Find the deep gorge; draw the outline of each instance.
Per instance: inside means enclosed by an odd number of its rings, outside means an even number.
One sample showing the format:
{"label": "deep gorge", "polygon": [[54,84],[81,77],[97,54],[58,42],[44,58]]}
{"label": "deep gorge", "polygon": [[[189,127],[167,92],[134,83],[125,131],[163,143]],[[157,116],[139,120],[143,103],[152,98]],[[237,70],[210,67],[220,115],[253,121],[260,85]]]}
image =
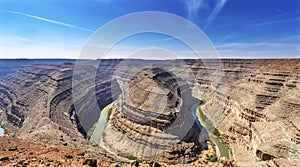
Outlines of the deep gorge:
{"label": "deep gorge", "polygon": [[[204,64],[202,60],[185,60],[185,65],[176,66],[176,60],[168,60],[169,66],[163,67],[167,71],[176,71],[176,77],[184,78],[190,69],[195,77],[195,81],[186,80],[187,86],[184,90],[190,89],[206,100],[201,108],[203,112],[220,133],[220,137],[229,147],[232,152],[233,161],[238,165],[242,166],[248,163],[273,166],[284,164],[297,163],[300,155],[299,140],[300,133],[299,116],[300,111],[299,98],[300,77],[299,70],[299,59],[250,60],[230,59],[221,60],[222,69],[215,66],[220,60],[205,60]],[[99,118],[101,110],[110,103],[119,98],[121,93],[119,88],[130,81],[132,71],[136,70],[134,65],[145,64],[154,64],[158,65],[162,62],[155,61],[131,60],[127,69],[118,69],[121,60],[102,60],[97,71],[96,79],[92,78],[85,74],[95,70],[95,66],[84,64],[79,67],[81,78],[77,84],[72,83],[74,65],[70,63],[55,65],[35,65],[28,67],[2,78],[0,82],[0,109],[4,112],[0,112],[0,117],[9,134],[28,140],[41,142],[47,144],[66,145],[86,149],[96,155],[102,155],[108,159],[121,160],[114,155],[104,156],[105,151],[100,148],[93,148],[92,144],[85,137],[87,132]],[[124,112],[130,113],[132,106],[124,105]],[[170,96],[170,101],[175,100],[172,104],[176,106],[180,103]],[[158,129],[165,128],[157,121]],[[126,128],[115,120],[119,128]],[[116,118],[121,117],[120,113],[114,112]],[[76,87],[77,92],[72,92],[71,87]],[[132,99],[136,98],[134,93],[129,95]],[[281,67],[290,64],[288,69]],[[95,98],[90,97],[95,91]],[[219,79],[213,81],[214,77]]]}

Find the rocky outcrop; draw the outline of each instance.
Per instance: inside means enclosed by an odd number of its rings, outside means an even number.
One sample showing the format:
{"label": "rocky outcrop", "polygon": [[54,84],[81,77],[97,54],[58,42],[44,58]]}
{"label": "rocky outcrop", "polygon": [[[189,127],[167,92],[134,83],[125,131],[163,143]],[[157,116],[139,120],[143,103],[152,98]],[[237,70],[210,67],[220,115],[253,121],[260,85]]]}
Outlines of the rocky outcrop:
{"label": "rocky outcrop", "polygon": [[102,141],[99,141],[100,145],[103,145],[111,151],[119,155],[126,157],[133,157],[149,161],[154,160],[161,162],[172,163],[189,163],[197,160],[199,155],[205,143],[199,143],[200,130],[195,121],[192,115],[192,105],[198,106],[199,102],[193,97],[187,83],[181,79],[176,77],[171,73],[156,67],[148,69],[145,69],[135,75],[135,79],[130,82],[129,89],[121,88],[123,91],[114,105],[107,125],[103,134]]}
{"label": "rocky outcrop", "polygon": [[[46,146],[39,143],[27,142],[13,138],[9,137],[0,137],[0,166],[36,166],[40,165],[47,166],[82,166],[85,160],[84,155],[84,151],[78,150],[80,149],[62,147],[54,146]],[[102,160],[103,165],[104,164]]]}
{"label": "rocky outcrop", "polygon": [[[28,142],[14,138],[10,137],[0,137],[0,165],[3,166],[64,166],[85,167],[89,166],[104,167],[120,166],[121,167],[151,167],[155,166],[162,167],[167,167],[170,165],[156,162],[151,162],[148,164],[143,164],[136,161],[133,161],[129,163],[111,162],[103,159],[103,157],[93,158],[87,156],[85,151],[75,148],[52,146],[43,145],[43,144],[35,142]],[[186,167],[198,166],[201,167],[207,166],[214,167],[222,167],[231,163],[224,161],[221,163],[211,163],[207,165],[203,165],[197,163],[189,165],[184,165]],[[172,165],[172,167],[183,167],[183,165],[177,165]]]}

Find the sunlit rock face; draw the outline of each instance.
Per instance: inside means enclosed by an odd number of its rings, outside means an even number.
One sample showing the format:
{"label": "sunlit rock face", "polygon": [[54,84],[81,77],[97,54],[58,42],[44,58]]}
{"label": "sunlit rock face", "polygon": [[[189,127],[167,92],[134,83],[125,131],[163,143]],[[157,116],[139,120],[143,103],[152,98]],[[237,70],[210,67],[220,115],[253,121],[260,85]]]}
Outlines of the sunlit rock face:
{"label": "sunlit rock face", "polygon": [[195,110],[199,103],[196,99],[191,96],[191,91],[186,83],[172,74],[162,69],[154,68],[145,69],[137,74],[130,83],[128,87],[120,84],[122,91],[113,108],[107,125],[104,131],[102,141],[102,145],[114,152],[125,157],[134,157],[151,160],[155,159],[161,162],[176,163],[183,163],[195,161],[206,143],[199,143],[200,130],[196,123],[191,110]]}
{"label": "sunlit rock face", "polygon": [[[198,70],[198,81],[197,86],[201,96],[207,99],[206,104],[201,108],[203,110],[221,133],[222,138],[227,142],[232,151],[233,159],[241,166],[269,166],[280,166],[285,163],[299,166],[300,144],[300,128],[299,124],[300,120],[300,59],[266,60],[261,60],[222,60],[223,65],[223,69],[212,69],[212,71],[218,70],[223,71],[223,81],[213,85],[209,79],[212,76],[209,68],[205,71]],[[199,60],[189,64],[192,64],[200,69],[204,66],[199,64]],[[207,88],[205,92],[201,92],[204,88]]]}
{"label": "sunlit rock face", "polygon": [[[28,140],[42,142],[48,144],[52,144],[74,146],[81,146],[85,147],[85,141],[84,136],[89,128],[96,122],[99,116],[99,108],[101,109],[108,104],[112,102],[113,97],[118,95],[118,90],[114,91],[115,95],[111,95],[111,89],[118,88],[118,85],[108,75],[98,72],[95,77],[90,77],[89,74],[96,70],[94,66],[82,64],[77,67],[78,82],[72,84],[74,65],[71,63],[56,65],[36,65],[22,69],[13,74],[7,76],[0,80],[0,119],[11,134]],[[91,98],[91,94],[95,96],[95,100]]]}

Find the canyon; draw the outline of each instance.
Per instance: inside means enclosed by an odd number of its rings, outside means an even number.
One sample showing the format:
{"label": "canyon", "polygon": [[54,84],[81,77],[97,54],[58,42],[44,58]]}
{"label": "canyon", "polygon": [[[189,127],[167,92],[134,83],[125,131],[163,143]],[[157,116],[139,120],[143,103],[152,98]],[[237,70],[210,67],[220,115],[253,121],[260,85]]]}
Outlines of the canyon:
{"label": "canyon", "polygon": [[[58,64],[44,64],[27,66],[0,78],[0,123],[7,129],[8,136],[27,141],[62,147],[74,147],[84,151],[84,157],[97,159],[101,156],[101,162],[124,165],[134,162],[153,164],[153,162],[163,165],[174,164],[212,165],[235,166],[300,166],[300,59],[216,59],[160,60],[136,60],[108,59],[99,61],[77,62]],[[219,157],[212,161],[207,155],[218,154],[216,146],[209,137],[203,135],[204,130],[198,124],[190,110],[195,103],[198,107],[203,102],[200,109],[218,133],[218,138],[229,148],[230,158]],[[97,134],[91,130],[98,121],[102,110],[111,103],[106,125],[100,138],[93,135],[88,137],[88,133]],[[6,165],[10,161],[3,161]]]}

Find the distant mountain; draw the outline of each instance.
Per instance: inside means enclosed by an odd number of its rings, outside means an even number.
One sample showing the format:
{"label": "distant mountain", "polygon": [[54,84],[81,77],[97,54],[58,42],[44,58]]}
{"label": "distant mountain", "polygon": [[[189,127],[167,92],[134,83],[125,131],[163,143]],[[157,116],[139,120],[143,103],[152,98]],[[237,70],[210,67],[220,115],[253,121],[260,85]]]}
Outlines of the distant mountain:
{"label": "distant mountain", "polygon": [[33,65],[42,64],[60,64],[68,62],[69,62],[73,63],[77,61],[74,59],[0,59],[0,78],[1,78],[8,75],[13,73],[25,67]]}

